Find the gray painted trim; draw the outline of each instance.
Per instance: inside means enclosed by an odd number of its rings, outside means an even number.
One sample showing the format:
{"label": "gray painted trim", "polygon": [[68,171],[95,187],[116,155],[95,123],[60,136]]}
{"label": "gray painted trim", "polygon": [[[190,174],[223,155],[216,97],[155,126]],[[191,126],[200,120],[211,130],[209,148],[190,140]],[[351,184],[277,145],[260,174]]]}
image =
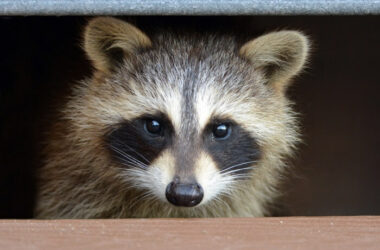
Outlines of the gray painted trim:
{"label": "gray painted trim", "polygon": [[321,15],[338,14],[349,15],[380,14],[380,0],[123,0],[18,0],[0,0],[0,15],[269,15],[297,15],[301,14],[312,15]]}

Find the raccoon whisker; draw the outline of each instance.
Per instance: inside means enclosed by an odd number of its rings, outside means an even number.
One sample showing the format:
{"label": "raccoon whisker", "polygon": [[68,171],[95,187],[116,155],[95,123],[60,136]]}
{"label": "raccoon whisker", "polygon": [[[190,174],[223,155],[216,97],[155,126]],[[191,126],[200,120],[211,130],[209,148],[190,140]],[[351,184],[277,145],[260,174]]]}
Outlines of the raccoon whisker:
{"label": "raccoon whisker", "polygon": [[244,181],[249,179],[253,176],[249,175],[242,174],[240,175],[236,175],[231,178],[231,182],[237,183],[235,182],[237,181]]}
{"label": "raccoon whisker", "polygon": [[[234,176],[239,175],[239,172],[242,171],[252,170],[254,168],[248,167],[246,168],[245,168],[234,170],[221,174],[222,177],[229,176]],[[244,174],[246,173],[241,173]]]}
{"label": "raccoon whisker", "polygon": [[249,173],[243,173],[239,174],[236,174],[232,175],[232,179],[239,177],[249,177],[253,176]]}
{"label": "raccoon whisker", "polygon": [[120,163],[124,166],[129,167],[135,167],[139,169],[145,170],[149,167],[148,166],[142,165],[140,163],[132,161],[133,160],[127,160],[118,158],[123,161]]}
{"label": "raccoon whisker", "polygon": [[129,190],[133,188],[137,189],[141,189],[141,186],[136,184],[136,183],[134,180],[138,178],[138,176],[141,176],[143,172],[144,169],[135,168],[131,169],[129,169],[120,168],[122,171],[123,172],[119,175],[121,176],[123,180],[127,180],[129,184],[124,187],[126,188],[124,189]]}
{"label": "raccoon whisker", "polygon": [[[234,174],[232,177],[231,181],[234,183],[232,184],[236,184],[236,180],[237,181],[239,180],[244,181],[249,179],[252,178],[252,174]],[[233,188],[235,188],[234,186]]]}
{"label": "raccoon whisker", "polygon": [[[127,178],[132,179],[132,180],[138,178],[142,176],[146,176],[147,173],[149,173],[144,170],[146,169],[136,168],[131,168],[127,169],[123,169],[125,174]],[[133,180],[131,183],[135,183]],[[133,187],[139,187],[137,185]]]}
{"label": "raccoon whisker", "polygon": [[224,169],[218,172],[221,174],[228,171],[229,170],[237,167],[242,165],[252,163],[250,162],[245,162],[243,163],[238,164],[234,165],[233,165]]}
{"label": "raccoon whisker", "polygon": [[126,153],[122,151],[116,147],[115,146],[111,146],[111,149],[115,151],[117,153],[123,157],[118,157],[123,163],[125,160],[129,160],[125,163],[133,163],[144,169],[148,168],[148,165],[145,164],[137,159]]}
{"label": "raccoon whisker", "polygon": [[[121,165],[128,167],[127,169],[135,168],[143,170],[145,170],[148,168],[145,166],[140,166],[139,163],[138,163],[128,160],[120,158],[117,159],[120,159],[121,163]],[[121,168],[122,170],[126,170],[126,168]]]}
{"label": "raccoon whisker", "polygon": [[128,147],[128,149],[132,151],[133,152],[134,152],[139,156],[144,159],[147,163],[148,164],[152,163],[145,157],[140,153],[135,150],[130,146],[124,143],[119,140],[117,141],[119,145]]}
{"label": "raccoon whisker", "polygon": [[257,162],[256,160],[254,161],[249,161],[233,165],[224,169],[219,172],[219,173],[223,173],[229,170],[237,167],[243,165]]}
{"label": "raccoon whisker", "polygon": [[235,177],[234,175],[233,181],[242,180],[247,180],[252,176],[243,175],[241,176],[237,176]]}
{"label": "raccoon whisker", "polygon": [[122,157],[118,157],[119,160],[123,163],[131,163],[136,165],[144,169],[146,169],[148,166],[142,162],[141,162],[138,160],[129,155],[125,154],[121,156],[124,156]]}
{"label": "raccoon whisker", "polygon": [[138,167],[145,170],[149,167],[149,166],[145,164],[130,156],[130,158],[124,160],[124,163],[131,163],[133,167],[134,166]]}
{"label": "raccoon whisker", "polygon": [[133,157],[129,155],[124,155],[123,157],[125,158],[121,158],[119,157],[120,160],[125,163],[131,163],[137,165],[142,168],[144,169],[148,168],[148,165],[147,165]]}
{"label": "raccoon whisker", "polygon": [[127,158],[130,159],[134,159],[134,160],[143,164],[144,164],[144,163],[128,154],[125,152],[116,147],[111,145],[111,149],[122,156]]}
{"label": "raccoon whisker", "polygon": [[226,172],[225,172],[220,175],[224,176],[232,174],[230,173],[240,172],[238,171],[250,170],[254,168],[251,166],[250,167],[240,168],[241,169],[236,169]]}

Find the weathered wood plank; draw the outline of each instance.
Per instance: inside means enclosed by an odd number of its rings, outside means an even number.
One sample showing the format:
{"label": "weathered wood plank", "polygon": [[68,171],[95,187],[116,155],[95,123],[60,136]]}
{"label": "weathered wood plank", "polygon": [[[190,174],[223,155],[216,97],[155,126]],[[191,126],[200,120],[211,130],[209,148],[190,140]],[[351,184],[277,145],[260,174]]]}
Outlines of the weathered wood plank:
{"label": "weathered wood plank", "polygon": [[280,0],[266,1],[254,0],[178,0],[172,1],[158,0],[154,1],[148,0],[131,0],[127,1],[113,0],[102,1],[86,0],[46,0],[42,1],[30,0],[2,0],[0,3],[0,14],[3,15],[249,15],[305,15],[309,14],[318,15],[367,14],[379,14],[380,10],[380,2],[376,0]]}
{"label": "weathered wood plank", "polygon": [[306,249],[380,249],[380,216],[360,216],[356,217],[313,217],[261,218],[233,218],[211,219],[133,219],[111,220],[0,220],[0,249],[82,249],[192,249]]}

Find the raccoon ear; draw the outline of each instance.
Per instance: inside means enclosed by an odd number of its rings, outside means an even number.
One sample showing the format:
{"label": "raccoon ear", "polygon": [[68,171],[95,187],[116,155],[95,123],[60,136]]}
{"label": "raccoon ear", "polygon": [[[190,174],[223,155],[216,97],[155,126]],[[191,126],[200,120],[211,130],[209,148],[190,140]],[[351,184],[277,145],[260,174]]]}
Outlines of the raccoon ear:
{"label": "raccoon ear", "polygon": [[151,46],[151,41],[145,34],[134,26],[128,23],[118,19],[109,17],[100,17],[91,20],[85,28],[84,37],[84,49],[97,70],[107,73],[112,72],[117,65],[120,64],[123,58],[130,56],[139,49],[143,48],[147,48]]}
{"label": "raccoon ear", "polygon": [[308,56],[309,48],[309,41],[307,37],[298,31],[280,31],[267,34],[250,41],[243,45],[239,51],[241,56],[249,60],[255,69],[262,71],[267,79],[267,83],[273,86],[277,91],[284,92],[291,78],[297,74],[304,66]]}

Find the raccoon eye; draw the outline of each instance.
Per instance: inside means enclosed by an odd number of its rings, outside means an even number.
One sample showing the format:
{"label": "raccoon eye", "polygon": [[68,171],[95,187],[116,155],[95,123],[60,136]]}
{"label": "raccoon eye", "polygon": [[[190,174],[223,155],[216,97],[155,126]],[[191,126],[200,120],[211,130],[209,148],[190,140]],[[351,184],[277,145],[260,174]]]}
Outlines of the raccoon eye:
{"label": "raccoon eye", "polygon": [[162,126],[159,121],[158,121],[154,119],[146,119],[145,122],[144,127],[147,132],[154,135],[161,135],[162,130]]}
{"label": "raccoon eye", "polygon": [[231,128],[229,124],[228,124],[225,123],[215,124],[212,131],[214,138],[219,139],[224,139],[228,138],[231,132]]}

